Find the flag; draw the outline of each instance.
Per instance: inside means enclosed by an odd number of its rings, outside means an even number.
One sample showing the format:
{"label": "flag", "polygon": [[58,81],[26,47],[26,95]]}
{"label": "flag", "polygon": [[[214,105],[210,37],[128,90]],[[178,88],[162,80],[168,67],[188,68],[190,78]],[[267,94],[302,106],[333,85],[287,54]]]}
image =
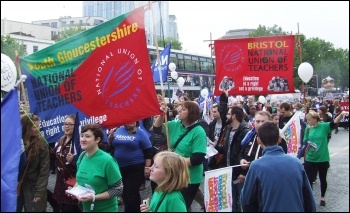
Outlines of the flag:
{"label": "flag", "polygon": [[[159,56],[160,57],[159,62],[160,60],[161,66],[162,82],[167,82],[168,68],[169,63],[170,59],[170,55],[171,43],[169,43],[161,52]],[[160,82],[160,77],[159,70],[158,61],[156,58],[153,62],[152,67],[153,78],[154,82]]]}
{"label": "flag", "polygon": [[[64,116],[79,112],[80,123],[82,126],[92,123],[100,124],[106,133],[108,128],[124,125],[126,123],[157,115],[160,111],[153,80],[146,40],[144,21],[145,10],[143,6],[91,28],[20,59],[20,63],[23,74],[27,75],[26,83],[31,111],[37,114],[43,122],[41,130],[48,142],[52,143],[59,140],[62,135],[60,129],[64,122]],[[139,110],[140,105],[144,108]]]}
{"label": "flag", "polygon": [[73,132],[72,139],[72,146],[71,144],[72,149],[70,150],[74,150],[74,154],[77,158],[80,155],[81,151],[80,141],[80,137],[79,124],[80,126],[79,114],[80,113],[76,112],[76,116],[75,119]]}
{"label": "flag", "polygon": [[232,178],[232,167],[226,167],[224,168],[218,169],[205,172],[204,185],[204,200],[205,204],[206,212],[232,212],[232,188],[231,184]]}
{"label": "flag", "polygon": [[283,36],[273,36],[250,38],[244,38],[217,40],[214,43],[216,66],[215,91],[215,95],[219,95],[224,91],[228,91],[228,95],[245,95],[268,94],[281,94],[294,92],[294,81],[293,77],[294,71],[294,55],[295,39],[294,35],[285,35]]}
{"label": "flag", "polygon": [[18,97],[17,89],[11,89],[7,95],[1,103],[1,212],[15,212],[17,203],[17,189],[19,166],[21,151],[21,139],[22,129],[20,121],[20,115]]}
{"label": "flag", "polygon": [[286,141],[287,145],[287,153],[294,156],[297,156],[299,148],[300,148],[301,144],[300,142],[304,139],[301,138],[301,133],[300,114],[302,112],[297,111],[287,123],[280,132],[280,136]]}

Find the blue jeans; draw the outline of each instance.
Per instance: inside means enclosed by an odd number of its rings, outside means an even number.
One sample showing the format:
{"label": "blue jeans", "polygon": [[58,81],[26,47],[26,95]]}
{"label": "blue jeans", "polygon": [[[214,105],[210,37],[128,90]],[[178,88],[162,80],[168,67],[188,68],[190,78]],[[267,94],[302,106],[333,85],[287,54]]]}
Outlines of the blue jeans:
{"label": "blue jeans", "polygon": [[238,183],[234,184],[233,182],[238,178],[233,178],[232,181],[232,212],[242,212],[240,200],[240,194],[243,187],[243,185],[242,183]]}

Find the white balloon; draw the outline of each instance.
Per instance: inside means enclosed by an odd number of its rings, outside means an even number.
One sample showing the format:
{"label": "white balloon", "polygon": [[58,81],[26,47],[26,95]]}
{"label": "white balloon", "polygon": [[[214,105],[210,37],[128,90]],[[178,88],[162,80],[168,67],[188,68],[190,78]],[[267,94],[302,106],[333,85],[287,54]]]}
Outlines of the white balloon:
{"label": "white balloon", "polygon": [[182,88],[185,82],[185,79],[183,77],[179,77],[177,80],[178,87],[181,88]]}
{"label": "white balloon", "polygon": [[263,104],[267,101],[266,100],[264,96],[259,96],[258,101]]}
{"label": "white balloon", "polygon": [[200,95],[201,93],[201,95],[204,99],[207,98],[208,98],[209,92],[207,88],[203,88],[205,89],[202,89]]}
{"label": "white balloon", "polygon": [[7,55],[1,54],[1,90],[7,92],[11,90],[15,85],[17,77],[17,73],[16,68],[14,63]]}
{"label": "white balloon", "polygon": [[175,81],[178,77],[178,73],[175,71],[171,71],[171,76]]}
{"label": "white balloon", "polygon": [[298,68],[298,74],[300,78],[301,78],[303,82],[307,83],[312,78],[313,74],[313,68],[311,64],[307,62],[304,62],[300,64]]}
{"label": "white balloon", "polygon": [[176,66],[175,63],[171,62],[168,66],[170,71],[175,71],[176,70]]}

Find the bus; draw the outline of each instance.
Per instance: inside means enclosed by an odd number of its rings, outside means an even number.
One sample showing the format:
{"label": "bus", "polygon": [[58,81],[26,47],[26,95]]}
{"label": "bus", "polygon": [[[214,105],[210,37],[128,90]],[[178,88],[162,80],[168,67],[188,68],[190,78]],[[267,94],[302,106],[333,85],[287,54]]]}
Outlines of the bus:
{"label": "bus", "polygon": [[[170,58],[170,63],[173,62],[176,66],[176,71],[179,77],[182,77],[186,80],[182,89],[184,92],[188,93],[191,98],[199,97],[201,90],[206,87],[211,91],[215,80],[215,74],[214,70],[215,66],[215,58],[199,54],[188,53],[188,52],[171,49]],[[174,97],[173,92],[178,88],[176,80],[172,79],[169,71],[168,75],[168,79],[170,90],[170,97]],[[156,47],[154,46],[147,45],[149,55],[151,64],[157,59]],[[158,94],[161,94],[161,88],[160,83],[155,83],[156,90]],[[168,89],[168,83],[164,83],[164,88],[166,96],[169,94]],[[159,47],[159,54],[164,48]]]}

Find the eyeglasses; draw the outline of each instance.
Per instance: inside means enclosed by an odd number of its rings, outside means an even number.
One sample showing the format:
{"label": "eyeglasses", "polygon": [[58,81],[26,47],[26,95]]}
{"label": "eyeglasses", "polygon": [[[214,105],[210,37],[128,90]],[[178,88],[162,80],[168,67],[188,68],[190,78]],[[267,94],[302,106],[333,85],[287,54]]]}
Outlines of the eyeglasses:
{"label": "eyeglasses", "polygon": [[75,125],[71,123],[64,123],[63,126],[67,126],[71,127]]}

